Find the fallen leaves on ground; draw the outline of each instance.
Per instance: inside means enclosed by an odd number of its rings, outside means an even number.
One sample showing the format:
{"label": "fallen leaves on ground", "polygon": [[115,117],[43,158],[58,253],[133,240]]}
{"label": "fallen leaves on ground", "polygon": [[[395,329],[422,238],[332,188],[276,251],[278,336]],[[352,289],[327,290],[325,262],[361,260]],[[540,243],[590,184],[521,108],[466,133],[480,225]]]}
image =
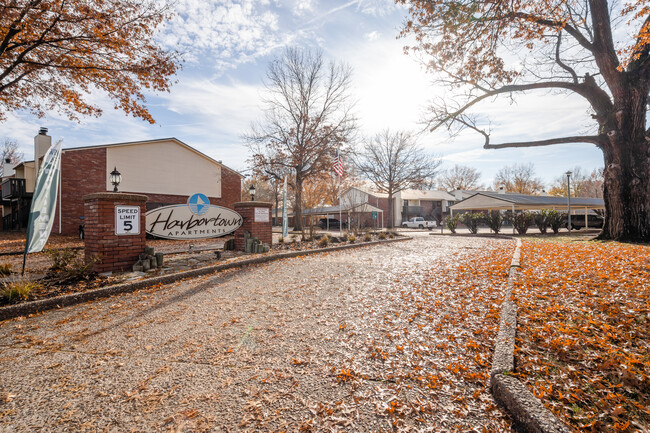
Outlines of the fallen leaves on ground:
{"label": "fallen leaves on ground", "polygon": [[[53,263],[52,259],[44,252],[28,254],[26,270],[26,279],[34,278],[40,285],[29,293],[29,297],[16,299],[11,301],[0,297],[0,306],[44,299],[67,294],[80,293],[98,288],[123,282],[125,273],[118,273],[108,276],[93,275],[91,278],[78,281],[66,281],[59,278],[53,278],[50,267]],[[192,240],[147,239],[147,246],[153,247],[156,252],[164,252],[167,264],[172,263],[177,256],[190,257],[198,253],[204,248],[222,248],[224,242],[234,237],[228,237]],[[332,243],[326,246],[321,244],[319,239],[301,241],[297,238],[283,243],[273,245],[271,251],[260,255],[271,255],[289,252],[318,249],[340,245],[339,243]],[[259,254],[246,254],[240,251],[228,251],[223,253],[223,257],[219,259],[213,253],[207,253],[209,260],[197,260],[195,264],[187,267],[194,269],[200,267],[222,264],[249,259]],[[84,243],[75,236],[51,235],[45,249],[60,249],[73,248],[78,251],[79,258],[84,256]],[[11,232],[7,234],[7,239],[0,240],[0,252],[14,252],[24,248],[24,233]],[[23,255],[13,255],[0,256],[0,264],[10,264],[14,275],[21,272]],[[147,278],[159,276],[164,272],[160,270],[153,270],[147,273]],[[371,234],[371,241],[377,241],[378,235]],[[360,246],[365,242],[361,241]]]}
{"label": "fallen leaves on ground", "polygon": [[[510,240],[424,236],[409,241],[272,262],[235,272],[225,272],[29,318],[0,323],[0,343],[11,349],[3,365],[22,363],[23,374],[0,391],[18,396],[0,409],[13,412],[0,419],[0,425],[14,427],[59,422],[55,428],[80,431],[80,422],[94,421],[96,431],[115,426],[119,430],[367,432],[501,432],[510,431],[510,422],[495,405],[488,388],[490,365],[514,242]],[[78,412],[70,414],[60,408],[63,398]],[[51,385],[60,383],[61,389],[55,395]],[[0,379],[11,376],[6,368]],[[29,395],[18,392],[30,388]]]}
{"label": "fallen leaves on ground", "polygon": [[[333,343],[336,350],[317,364],[324,361],[337,399],[324,400],[312,399],[308,402],[309,414],[301,417],[298,424],[289,423],[289,427],[305,431],[403,431],[502,432],[510,430],[510,422],[496,406],[489,390],[489,374],[503,296],[505,292],[508,268],[514,247],[512,242],[482,240],[480,248],[471,244],[446,256],[434,255],[435,260],[412,262],[408,272],[392,274],[393,263],[385,263],[385,277],[389,284],[376,284],[377,277],[364,279],[340,301],[346,308],[330,319],[332,336],[324,339]],[[269,431],[279,429],[274,411],[279,404],[276,399],[260,399],[247,408],[240,424],[241,428]],[[291,357],[291,364],[297,368],[317,368],[308,353],[298,357]],[[376,272],[376,263],[358,264]],[[273,381],[265,377],[262,384],[269,387]]]}
{"label": "fallen leaves on ground", "polygon": [[524,242],[522,250],[522,270],[514,295],[519,307],[518,336],[516,344],[517,375],[536,396],[561,419],[578,431],[601,432],[650,431],[650,250],[649,246],[591,242]]}

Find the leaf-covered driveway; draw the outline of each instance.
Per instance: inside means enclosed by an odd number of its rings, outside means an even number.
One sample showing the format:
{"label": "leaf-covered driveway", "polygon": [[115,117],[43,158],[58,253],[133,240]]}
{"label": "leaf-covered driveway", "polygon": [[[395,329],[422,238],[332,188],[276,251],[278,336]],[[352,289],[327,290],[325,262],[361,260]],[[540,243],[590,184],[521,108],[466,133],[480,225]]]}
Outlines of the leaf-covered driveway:
{"label": "leaf-covered driveway", "polygon": [[339,431],[362,432],[395,431],[509,431],[509,423],[495,406],[486,386],[508,265],[515,245],[513,241],[423,235],[409,241],[285,260],[237,271],[232,271],[0,324],[0,431]]}

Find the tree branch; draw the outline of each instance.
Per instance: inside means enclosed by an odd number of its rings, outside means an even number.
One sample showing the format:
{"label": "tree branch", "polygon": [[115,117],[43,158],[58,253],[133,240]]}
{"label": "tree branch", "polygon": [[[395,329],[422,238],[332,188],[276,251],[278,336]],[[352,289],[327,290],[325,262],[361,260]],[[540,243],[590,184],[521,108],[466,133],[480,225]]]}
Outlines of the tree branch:
{"label": "tree branch", "polygon": [[620,73],[618,67],[620,63],[616,51],[613,40],[611,25],[611,21],[609,13],[607,0],[589,0],[591,12],[592,24],[594,31],[594,59],[611,90]]}
{"label": "tree branch", "polygon": [[489,137],[486,136],[486,143],[483,147],[487,149],[516,148],[521,148],[545,146],[557,144],[589,143],[594,144],[600,148],[603,144],[603,140],[598,136],[577,136],[556,138],[536,141],[518,142],[514,142],[498,144],[489,144]]}
{"label": "tree branch", "polygon": [[643,35],[644,31],[650,33],[650,14],[641,26],[639,33],[636,38],[637,42],[637,47],[632,55],[632,59],[627,70],[636,72],[642,77],[648,75],[650,67],[650,42],[643,43],[644,38]]}
{"label": "tree branch", "polygon": [[605,93],[601,91],[604,94],[596,95],[596,88],[588,85],[564,82],[539,82],[520,85],[508,85],[495,89],[487,91],[482,95],[476,97],[454,112],[449,114],[435,124],[430,130],[433,131],[449,121],[454,119],[479,102],[485,99],[502,94],[507,93],[521,92],[529,90],[544,89],[562,89],[572,91],[582,96],[589,101],[592,106],[598,112],[611,105],[609,99]]}
{"label": "tree branch", "polygon": [[527,13],[519,12],[515,13],[509,14],[510,17],[519,18],[539,24],[546,27],[559,28],[564,30],[575,39],[583,47],[588,50],[593,52],[594,47],[591,41],[590,41],[576,28],[563,22],[546,19],[529,14]]}
{"label": "tree branch", "polygon": [[572,76],[574,84],[578,84],[579,82],[578,77],[574,69],[569,66],[562,61],[560,57],[560,50],[562,35],[561,30],[558,34],[558,40],[556,45],[555,58],[556,63],[563,69],[567,71]]}

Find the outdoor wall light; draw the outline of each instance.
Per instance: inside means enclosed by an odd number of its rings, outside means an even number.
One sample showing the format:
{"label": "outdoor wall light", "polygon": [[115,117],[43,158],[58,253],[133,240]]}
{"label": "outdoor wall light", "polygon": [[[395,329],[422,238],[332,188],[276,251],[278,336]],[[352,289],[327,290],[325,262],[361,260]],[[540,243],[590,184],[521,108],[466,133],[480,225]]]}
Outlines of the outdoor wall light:
{"label": "outdoor wall light", "polygon": [[114,189],[113,192],[118,192],[118,186],[120,183],[122,178],[121,177],[121,173],[114,166],[114,170],[110,173],[110,182],[114,185]]}
{"label": "outdoor wall light", "polygon": [[251,196],[251,201],[254,201],[255,199],[255,197],[256,189],[254,185],[251,185],[249,189],[249,192]]}

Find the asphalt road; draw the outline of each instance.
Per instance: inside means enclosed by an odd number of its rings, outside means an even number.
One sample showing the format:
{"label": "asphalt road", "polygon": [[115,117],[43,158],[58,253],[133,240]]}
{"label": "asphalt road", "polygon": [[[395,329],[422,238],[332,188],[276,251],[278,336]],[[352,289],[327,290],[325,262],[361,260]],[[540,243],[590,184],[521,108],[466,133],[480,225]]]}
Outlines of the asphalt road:
{"label": "asphalt road", "polygon": [[[475,255],[491,249],[514,250],[514,241],[429,236],[427,231],[410,241],[289,259],[236,271],[227,272],[0,323],[0,432],[62,431],[142,432],[163,431],[418,431],[503,431],[509,424],[491,404],[485,381],[465,382],[444,379],[456,354],[452,348],[436,350],[431,342],[440,336],[442,324],[459,307],[445,301],[454,286],[451,272]],[[427,304],[438,298],[442,304],[421,323],[398,319],[399,313],[424,302],[418,299],[427,286]],[[473,391],[476,402],[465,400]],[[439,376],[442,386],[430,378]],[[399,343],[407,335],[408,343]]]}

